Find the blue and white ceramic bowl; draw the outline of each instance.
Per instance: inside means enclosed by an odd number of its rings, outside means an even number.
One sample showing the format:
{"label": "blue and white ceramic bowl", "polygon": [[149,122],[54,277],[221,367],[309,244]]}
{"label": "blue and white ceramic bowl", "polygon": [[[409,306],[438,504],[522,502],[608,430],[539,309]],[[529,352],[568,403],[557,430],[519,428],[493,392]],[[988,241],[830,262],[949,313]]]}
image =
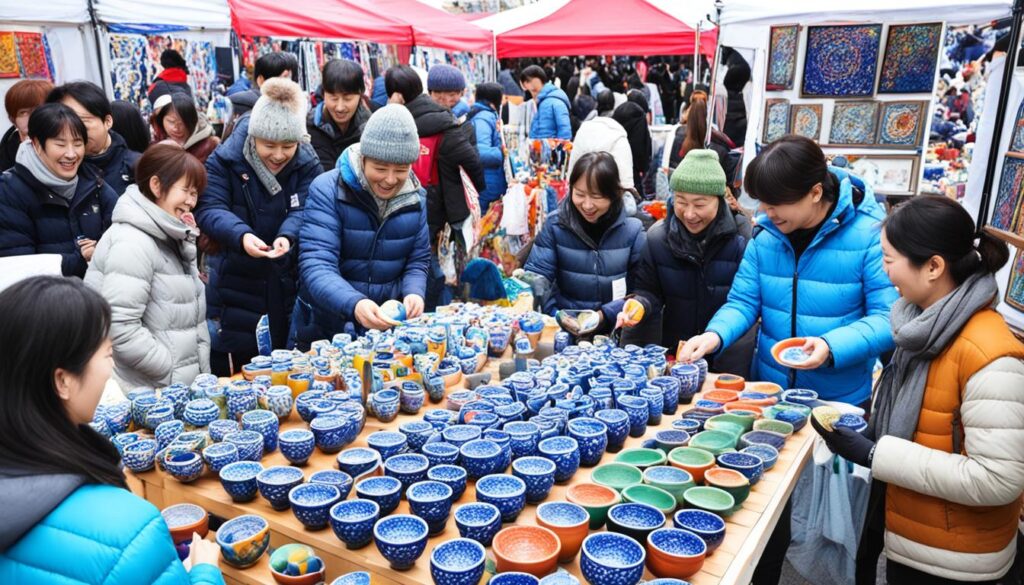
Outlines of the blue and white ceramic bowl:
{"label": "blue and white ceramic bowl", "polygon": [[855,414],[843,414],[837,419],[833,425],[836,428],[843,427],[848,428],[856,432],[861,432],[867,428],[868,424],[863,417]]}
{"label": "blue and white ceramic bowl", "polygon": [[230,495],[235,502],[244,502],[251,501],[256,495],[258,490],[257,475],[265,469],[259,462],[245,461],[239,461],[227,465],[219,471],[219,477],[224,490]]}
{"label": "blue and white ceramic bowl", "polygon": [[818,399],[818,394],[816,391],[807,389],[791,389],[783,392],[781,397],[783,401],[789,402],[806,406],[812,406]]}
{"label": "blue and white ceramic bowl", "polygon": [[581,456],[577,440],[570,437],[553,437],[541,441],[538,446],[539,454],[551,460],[556,464],[555,479],[556,483],[565,482],[572,478],[579,468]]}
{"label": "blue and white ceramic bowl", "polygon": [[240,461],[253,461],[257,462],[261,461],[263,453],[263,436],[259,433],[255,431],[236,431],[224,435],[224,442],[234,443],[238,450]]}
{"label": "blue and white ceramic bowl", "polygon": [[371,585],[371,575],[367,572],[351,572],[332,581],[330,585]]}
{"label": "blue and white ceramic bowl", "polygon": [[407,446],[408,442],[407,436],[401,432],[385,431],[378,431],[368,435],[366,438],[367,446],[379,452],[382,460],[386,460],[391,457],[403,453]]}
{"label": "blue and white ceramic bowl", "polygon": [[607,426],[597,418],[581,417],[568,421],[567,428],[569,436],[577,441],[580,454],[580,466],[589,467],[597,465],[600,461],[608,445]]}
{"label": "blue and white ceramic bowl", "polygon": [[768,471],[774,466],[778,459],[779,455],[778,451],[770,445],[764,444],[754,444],[742,449],[741,452],[751,454],[761,458],[764,466],[764,470]]}
{"label": "blue and white ceramic bowl", "polygon": [[180,453],[169,456],[164,462],[165,467],[168,473],[183,483],[189,483],[196,480],[201,476],[205,466],[199,453],[191,452]]}
{"label": "blue and white ceramic bowl", "polygon": [[525,496],[526,486],[525,482],[520,478],[503,474],[487,475],[476,482],[476,495],[477,501],[492,504],[500,510],[503,522],[514,522],[524,507],[526,502]]}
{"label": "blue and white ceramic bowl", "polygon": [[435,585],[477,585],[483,576],[485,567],[486,553],[484,547],[474,540],[463,538],[446,541],[434,547],[430,559],[430,573]]}
{"label": "blue and white ceramic bowl", "polygon": [[267,410],[253,410],[242,414],[241,421],[243,430],[252,430],[260,433],[263,438],[263,448],[265,453],[272,452],[277,449],[279,428],[279,422],[277,416],[273,413]]}
{"label": "blue and white ceramic bowl", "polygon": [[532,503],[540,502],[546,499],[555,481],[556,464],[545,457],[535,456],[517,458],[512,464],[512,471],[514,476],[523,480],[526,486],[526,501]]}
{"label": "blue and white ceramic bowl", "polygon": [[225,436],[230,433],[240,431],[239,423],[236,421],[224,419],[219,419],[212,422],[207,426],[207,430],[212,441],[217,442],[225,441]]}
{"label": "blue and white ceramic bowl", "polygon": [[295,517],[309,530],[318,530],[324,528],[328,524],[330,508],[341,499],[341,495],[337,487],[329,484],[317,483],[308,483],[295,486],[289,492],[288,499]]}
{"label": "blue and white ceramic bowl", "polygon": [[654,387],[645,387],[640,390],[640,397],[647,401],[649,409],[649,413],[648,424],[653,425],[657,425],[661,423],[662,415],[664,407],[664,395],[662,389]]}
{"label": "blue and white ceramic bowl", "polygon": [[383,476],[381,477],[372,477],[364,479],[355,485],[356,497],[363,499],[371,500],[379,504],[381,517],[388,516],[397,508],[401,498],[402,488],[401,481],[393,477]]}
{"label": "blue and white ceramic bowl", "polygon": [[456,501],[460,499],[465,491],[467,483],[468,475],[465,469],[456,465],[439,465],[430,467],[427,472],[427,479],[443,483],[452,489],[452,500]]}
{"label": "blue and white ceramic bowl", "polygon": [[315,472],[309,477],[309,483],[316,483],[332,485],[339,490],[340,497],[341,501],[347,498],[353,486],[353,478],[344,472],[337,470],[329,469]]}
{"label": "blue and white ceramic bowl", "polygon": [[162,450],[168,446],[180,435],[185,432],[185,423],[179,420],[172,420],[160,424],[154,431],[154,435],[158,445],[158,450]]}
{"label": "blue and white ceramic bowl", "polygon": [[146,420],[145,427],[153,431],[160,424],[174,419],[174,405],[168,400],[163,399],[158,402],[146,412]]}
{"label": "blue and white ceramic bowl", "polygon": [[293,395],[290,387],[282,385],[272,386],[266,391],[266,398],[267,408],[282,421],[290,415],[293,405]]}
{"label": "blue and white ceramic bowl", "polygon": [[563,569],[559,569],[558,571],[546,576],[540,580],[540,585],[580,585],[580,581],[575,576]]}
{"label": "blue and white ceramic bowl", "polygon": [[676,430],[683,431],[687,433],[691,436],[700,431],[703,425],[701,421],[690,418],[681,418],[672,422],[672,428]]}
{"label": "blue and white ceramic bowl", "polygon": [[654,438],[657,448],[667,453],[676,448],[685,446],[689,443],[690,436],[688,432],[684,430],[672,429],[666,429],[655,432]]}
{"label": "blue and white ceramic bowl", "polygon": [[402,423],[399,427],[399,431],[406,436],[408,448],[414,452],[418,452],[432,435],[436,432],[432,424],[424,420],[425,421],[410,421]]}
{"label": "blue and white ceramic bowl", "polygon": [[288,495],[292,488],[302,483],[304,479],[304,474],[300,469],[289,466],[274,466],[261,471],[257,476],[257,483],[260,495],[269,502],[274,510],[282,511],[289,508],[289,500]]}
{"label": "blue and white ceramic bowl", "polygon": [[618,407],[625,411],[629,417],[630,427],[629,436],[634,437],[640,437],[645,434],[648,422],[650,412],[648,402],[644,399],[636,396],[624,395],[617,398]]}
{"label": "blue and white ceramic bowl", "polygon": [[515,572],[506,572],[494,575],[489,581],[487,585],[540,585],[541,580],[529,573]]}
{"label": "blue and white ceramic bowl", "polygon": [[607,429],[608,439],[607,450],[614,452],[620,450],[623,446],[630,430],[630,418],[626,411],[619,409],[604,409],[596,412],[594,417],[604,423]]}
{"label": "blue and white ceramic bowl", "polygon": [[227,465],[238,461],[238,453],[237,446],[231,443],[222,442],[220,443],[215,443],[205,448],[202,452],[203,457],[212,472],[219,473],[222,468]]}
{"label": "blue and white ceramic bowl", "polygon": [[398,413],[400,405],[400,395],[398,391],[392,390],[380,390],[372,394],[370,399],[373,411],[379,420],[386,423],[394,420]]}
{"label": "blue and white ceramic bowl", "polygon": [[311,421],[310,428],[314,435],[316,445],[322,452],[330,454],[337,453],[345,446],[349,428],[355,423],[347,416],[336,414],[326,414],[318,416]]}
{"label": "blue and white ceramic bowl", "polygon": [[643,575],[646,552],[643,546],[633,538],[620,534],[606,532],[590,534],[583,542],[580,567],[584,577],[589,583],[604,585],[636,585]]}
{"label": "blue and white ceramic bowl", "polygon": [[124,433],[129,427],[131,420],[131,403],[127,401],[108,405],[103,414],[103,416],[112,434]]}
{"label": "blue and white ceramic bowl", "polygon": [[694,533],[704,541],[707,547],[707,555],[712,554],[721,544],[725,538],[726,526],[725,521],[718,515],[704,510],[696,509],[683,509],[676,512],[673,518],[674,527],[687,530]]}
{"label": "blue and white ceramic bowl", "polygon": [[431,466],[443,465],[445,464],[452,465],[457,463],[460,455],[460,449],[454,445],[444,442],[429,442],[421,448],[421,453],[426,456]]}
{"label": "blue and white ceramic bowl", "polygon": [[513,458],[535,455],[540,436],[540,429],[535,423],[527,421],[515,421],[506,423],[503,428],[510,436],[510,447],[512,452]]}
{"label": "blue and white ceramic bowl", "polygon": [[609,531],[629,536],[639,542],[645,542],[650,532],[662,527],[666,521],[664,513],[650,505],[638,503],[621,503],[611,507],[608,512],[607,526]]}
{"label": "blue and white ceramic bowl", "polygon": [[404,454],[392,456],[384,462],[384,467],[385,475],[399,479],[402,484],[402,493],[411,485],[425,479],[427,470],[430,465],[427,457],[421,454]]}
{"label": "blue and white ceramic bowl", "polygon": [[701,559],[701,565],[707,553],[706,543],[696,534],[687,530],[678,528],[662,528],[651,532],[646,543],[649,549],[664,560],[669,560],[664,557],[682,557],[674,560],[686,562],[697,558]]}
{"label": "blue and white ceramic bowl", "polygon": [[336,536],[344,543],[348,549],[357,549],[368,545],[373,535],[373,528],[380,516],[380,507],[375,501],[362,499],[354,499],[336,503],[330,510],[329,514],[331,527]]}
{"label": "blue and white ceramic bowl", "polygon": [[676,414],[678,408],[680,383],[677,378],[670,376],[659,376],[648,381],[649,386],[657,388],[661,390],[663,394],[663,414],[668,415],[672,415]]}
{"label": "blue and white ceramic bowl", "polygon": [[501,513],[497,507],[488,503],[478,502],[461,505],[454,512],[455,522],[461,537],[474,540],[486,547],[490,547],[494,537],[501,528],[502,524]]}
{"label": "blue and white ceramic bowl", "polygon": [[460,448],[464,443],[481,438],[483,429],[473,425],[460,424],[458,425],[452,425],[446,428],[442,432],[443,441]]}
{"label": "blue and white ceramic bowl", "polygon": [[784,435],[770,431],[764,431],[756,430],[748,432],[741,436],[738,442],[737,448],[742,449],[755,444],[767,444],[779,451],[784,447],[786,440]]}
{"label": "blue and white ceramic bowl", "polygon": [[196,428],[205,427],[220,417],[220,410],[216,403],[209,399],[202,398],[186,402],[182,416],[182,420],[189,425]]}
{"label": "blue and white ceramic bowl", "polygon": [[156,440],[150,439],[142,439],[131,443],[124,447],[122,451],[122,457],[125,467],[136,473],[144,472],[153,469],[158,445]]}
{"label": "blue and white ceramic bowl", "polygon": [[314,451],[315,445],[315,437],[313,432],[307,429],[295,428],[280,432],[278,438],[278,444],[282,453],[291,464],[301,466],[306,464]]}
{"label": "blue and white ceramic bowl", "polygon": [[438,534],[444,530],[449,516],[452,504],[452,491],[450,487],[440,482],[427,480],[416,483],[409,487],[407,494],[411,512],[426,521],[431,535]]}
{"label": "blue and white ceramic bowl", "polygon": [[374,527],[374,538],[378,549],[382,556],[389,561],[392,569],[397,570],[406,570],[412,567],[425,550],[428,532],[428,527],[425,521],[415,515],[400,514],[381,518]]}
{"label": "blue and white ceramic bowl", "polygon": [[379,453],[374,450],[363,447],[345,449],[337,455],[337,463],[340,470],[348,474],[354,478],[357,478],[364,473],[373,469],[379,465],[381,461]]}
{"label": "blue and white ceramic bowl", "polygon": [[466,442],[460,449],[461,464],[471,479],[478,479],[484,476],[503,471],[500,467],[503,458],[502,448],[492,441],[484,439],[477,439]]}

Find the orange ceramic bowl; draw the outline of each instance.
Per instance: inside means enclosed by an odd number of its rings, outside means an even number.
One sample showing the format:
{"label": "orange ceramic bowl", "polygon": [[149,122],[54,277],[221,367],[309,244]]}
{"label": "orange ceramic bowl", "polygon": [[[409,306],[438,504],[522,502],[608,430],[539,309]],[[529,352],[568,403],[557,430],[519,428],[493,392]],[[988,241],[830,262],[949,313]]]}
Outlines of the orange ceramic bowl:
{"label": "orange ceramic bowl", "polygon": [[525,572],[541,578],[555,571],[557,567],[561,546],[558,536],[548,528],[538,526],[516,525],[501,529],[493,539],[492,550],[495,556],[497,572]]}
{"label": "orange ceramic bowl", "polygon": [[705,392],[701,397],[701,398],[724,404],[732,402],[737,400],[739,396],[738,392],[734,390],[716,389]]}
{"label": "orange ceramic bowl", "polygon": [[750,406],[755,406],[763,409],[764,407],[772,406],[778,402],[777,398],[773,396],[770,396],[765,398],[741,398],[736,401],[737,404],[742,404]]}
{"label": "orange ceramic bowl", "polygon": [[742,391],[745,387],[745,378],[731,374],[720,374],[715,380],[714,387],[720,389]]}
{"label": "orange ceramic bowl", "polygon": [[736,509],[749,497],[751,486],[748,478],[738,471],[717,466],[708,470],[705,474],[705,485],[719,488],[727,492],[734,497]]}
{"label": "orange ceramic bowl", "polygon": [[561,551],[559,555],[559,563],[565,563],[571,562],[579,552],[583,541],[589,535],[589,524],[590,516],[586,509],[579,505],[568,502],[545,502],[538,506],[536,512],[536,519],[539,526],[549,529],[557,535],[561,545]]}
{"label": "orange ceramic bowl", "polygon": [[750,382],[747,389],[752,392],[757,392],[771,396],[779,396],[783,390],[781,386],[777,384],[769,382]]}
{"label": "orange ceramic bowl", "polygon": [[775,344],[770,350],[771,354],[776,361],[783,366],[792,367],[792,363],[783,359],[781,354],[786,350],[795,347],[799,348],[804,346],[806,342],[806,338],[798,337],[783,339]]}
{"label": "orange ceramic bowl", "polygon": [[174,544],[189,542],[193,539],[193,534],[197,533],[201,538],[205,538],[209,531],[209,515],[202,507],[189,503],[183,503],[170,506],[160,512],[168,527]]}
{"label": "orange ceramic bowl", "polygon": [[730,403],[724,405],[724,410],[727,412],[737,410],[755,413],[759,417],[763,416],[763,410],[761,407],[754,404],[750,401],[738,401]]}
{"label": "orange ceramic bowl", "polygon": [[702,449],[691,447],[679,447],[668,453],[668,460],[671,465],[689,472],[696,483],[700,484],[704,482],[704,476],[706,471],[715,466],[716,462],[713,454]]}
{"label": "orange ceramic bowl", "polygon": [[682,529],[672,528],[663,528],[649,533],[646,544],[647,556],[646,564],[651,573],[660,578],[686,579],[700,571],[705,561],[707,548],[703,540],[694,533]]}
{"label": "orange ceramic bowl", "polygon": [[590,528],[594,530],[600,529],[605,524],[610,507],[620,502],[621,496],[616,490],[602,485],[591,483],[581,483],[570,486],[566,492],[566,501],[582,506],[590,516]]}

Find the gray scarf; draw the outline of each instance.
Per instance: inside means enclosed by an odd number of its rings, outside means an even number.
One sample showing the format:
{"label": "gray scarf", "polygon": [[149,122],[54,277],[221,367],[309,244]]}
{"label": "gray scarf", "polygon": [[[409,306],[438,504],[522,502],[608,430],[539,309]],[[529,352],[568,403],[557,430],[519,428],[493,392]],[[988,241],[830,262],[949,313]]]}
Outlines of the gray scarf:
{"label": "gray scarf", "polygon": [[72,180],[68,181],[60,178],[48,168],[36,152],[31,141],[26,141],[20,144],[16,156],[16,163],[23,165],[39,182],[69,203],[73,198],[77,189],[79,178],[77,174]]}
{"label": "gray scarf", "polygon": [[243,148],[243,154],[245,159],[253,169],[258,179],[271,196],[275,196],[283,189],[275,176],[267,167],[257,153],[256,148],[255,141],[252,136],[247,136]]}
{"label": "gray scarf", "polygon": [[877,440],[887,434],[910,441],[917,427],[929,368],[933,359],[943,352],[960,333],[967,321],[979,311],[996,304],[998,288],[993,274],[979,272],[970,277],[956,289],[925,310],[901,298],[892,306],[890,318],[896,349],[891,362],[883,373],[875,400],[875,408],[871,417],[869,434]]}

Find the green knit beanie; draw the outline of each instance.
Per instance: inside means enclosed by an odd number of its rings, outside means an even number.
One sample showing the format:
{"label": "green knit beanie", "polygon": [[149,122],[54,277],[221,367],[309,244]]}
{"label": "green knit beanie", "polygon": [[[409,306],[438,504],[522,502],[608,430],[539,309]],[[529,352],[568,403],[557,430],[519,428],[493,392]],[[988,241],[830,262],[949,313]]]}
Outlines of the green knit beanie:
{"label": "green knit beanie", "polygon": [[672,174],[670,180],[670,187],[673,192],[680,192],[689,194],[724,197],[726,188],[726,176],[719,162],[718,156],[714,151],[705,149],[694,149],[689,151],[685,157]]}

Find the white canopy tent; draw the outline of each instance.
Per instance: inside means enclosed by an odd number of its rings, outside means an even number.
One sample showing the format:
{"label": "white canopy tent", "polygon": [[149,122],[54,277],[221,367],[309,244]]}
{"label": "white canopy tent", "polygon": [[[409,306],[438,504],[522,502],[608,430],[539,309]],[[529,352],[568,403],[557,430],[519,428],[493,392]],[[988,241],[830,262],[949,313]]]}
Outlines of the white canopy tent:
{"label": "white canopy tent", "polygon": [[230,11],[226,0],[177,0],[173,3],[135,0],[94,0],[98,19],[105,24],[132,24],[161,25],[171,27],[181,27],[193,30],[229,31],[231,27]]}

